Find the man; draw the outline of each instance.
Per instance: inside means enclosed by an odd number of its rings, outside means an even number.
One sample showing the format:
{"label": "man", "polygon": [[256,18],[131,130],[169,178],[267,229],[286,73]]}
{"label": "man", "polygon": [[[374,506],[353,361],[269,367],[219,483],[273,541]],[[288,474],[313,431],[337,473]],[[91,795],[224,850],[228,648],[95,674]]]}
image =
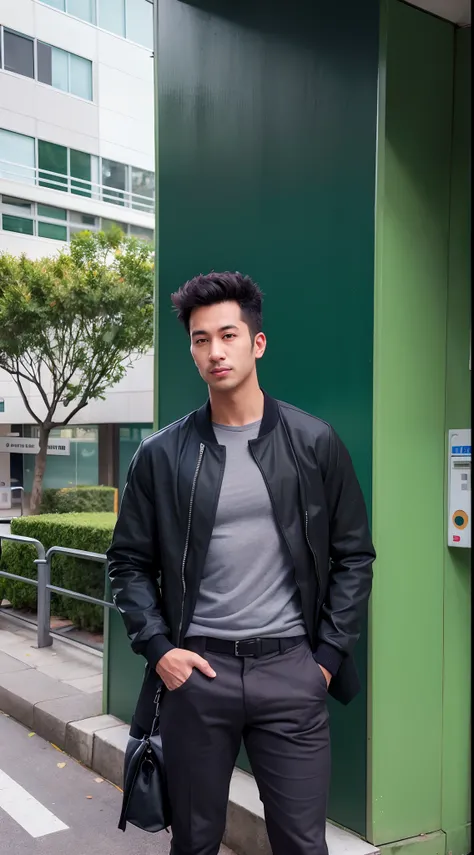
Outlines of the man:
{"label": "man", "polygon": [[274,855],[326,855],[325,826],[330,764],[327,690],[346,704],[359,689],[351,655],[359,634],[359,622],[370,595],[374,554],[362,494],[346,449],[329,424],[262,393],[257,378],[257,361],[265,354],[266,340],[262,330],[262,293],[250,277],[228,272],[199,276],[183,285],[171,300],[190,337],[191,355],[210,392],[207,405],[144,440],[132,462],[108,561],[115,602],[123,616],[134,651],[147,657],[148,666],[133,725],[146,731],[151,722],[157,685],[163,687],[160,704],[162,741],[172,809],[173,855],[217,855],[224,831],[230,779],[243,737],[265,810],[268,833]]}

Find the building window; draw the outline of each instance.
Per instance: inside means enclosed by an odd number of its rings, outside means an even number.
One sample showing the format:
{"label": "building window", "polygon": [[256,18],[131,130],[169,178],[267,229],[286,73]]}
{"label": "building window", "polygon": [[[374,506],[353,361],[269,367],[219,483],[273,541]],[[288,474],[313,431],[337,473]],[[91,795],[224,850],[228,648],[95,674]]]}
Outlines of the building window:
{"label": "building window", "polygon": [[80,212],[70,212],[70,216],[69,218],[72,223],[80,225],[83,230],[85,229],[87,230],[94,229],[98,228],[99,224],[99,219],[93,215]]}
{"label": "building window", "polygon": [[71,15],[93,24],[96,24],[95,4],[95,0],[66,0],[66,11]]}
{"label": "building window", "polygon": [[51,81],[50,85],[57,89],[68,92],[70,88],[69,77],[69,61],[67,52],[44,44],[43,47],[47,56],[48,63],[46,71]]}
{"label": "building window", "polygon": [[6,214],[2,214],[2,227],[4,231],[14,232],[22,234],[33,235],[34,233],[34,221],[26,218]]}
{"label": "building window", "polygon": [[24,183],[35,184],[35,142],[34,138],[2,129],[0,129],[0,177],[9,180],[20,180]]}
{"label": "building window", "polygon": [[9,213],[17,215],[20,214],[24,216],[32,216],[33,212],[33,203],[28,200],[20,199],[15,197],[11,197],[4,194],[2,197],[2,209],[4,213]]}
{"label": "building window", "polygon": [[78,18],[94,24],[96,23],[95,10],[95,0],[42,0],[43,3],[61,11],[66,12]]}
{"label": "building window", "polygon": [[93,24],[97,24],[100,28],[130,40],[151,49],[153,48],[153,0],[42,0],[42,2],[54,8]]}
{"label": "building window", "polygon": [[[70,455],[60,457],[48,456],[43,485],[45,489],[50,488],[55,489],[77,485],[98,485],[98,427],[94,425],[88,426],[74,426],[52,429],[51,438],[70,439]],[[26,491],[30,492],[32,487],[35,459],[33,455],[24,455],[24,486]],[[24,426],[25,436],[38,438],[39,430],[36,425]]]}
{"label": "building window", "polygon": [[51,47],[43,42],[38,41],[37,46],[38,81],[46,84],[52,86],[52,70]]}
{"label": "building window", "polygon": [[34,43],[33,39],[25,37],[4,28],[4,47],[3,66],[5,70],[29,77],[34,79]]}
{"label": "building window", "polygon": [[154,190],[155,178],[154,173],[152,172],[133,167],[131,168],[131,187],[132,195],[132,207],[140,209],[148,208],[147,199],[154,199],[155,188]]}
{"label": "building window", "polygon": [[98,26],[117,35],[125,37],[126,28],[125,27],[125,0],[98,0]]}
{"label": "building window", "polygon": [[43,3],[61,11],[66,11],[66,7],[65,0],[42,0]]}
{"label": "building window", "polygon": [[130,225],[130,229],[129,231],[130,235],[136,237],[141,240],[152,243],[154,239],[154,233],[152,229],[143,228],[135,225]]}
{"label": "building window", "polygon": [[41,217],[54,220],[65,221],[67,220],[67,211],[64,209],[42,204],[38,203],[37,210],[38,208],[38,217]]}
{"label": "building window", "polygon": [[34,79],[58,89],[90,101],[93,101],[92,62],[85,58],[68,52],[39,41],[36,44],[37,59],[35,64],[35,40],[4,28],[0,28],[0,46],[3,32],[3,54],[0,48],[1,69]]}
{"label": "building window", "polygon": [[127,191],[127,173],[128,169],[126,165],[106,159],[102,159],[102,170],[103,200],[116,204],[123,205],[126,191]]}
{"label": "building window", "polygon": [[67,233],[67,227],[62,225],[38,221],[38,236],[51,239],[67,242],[68,238]]}
{"label": "building window", "polygon": [[37,140],[38,167],[36,171],[35,139],[0,128],[0,177],[34,184],[38,182],[40,186],[89,198],[100,198],[107,203],[149,212],[153,212],[155,195],[155,177],[153,172],[93,155],[44,140]]}
{"label": "building window", "polygon": [[153,49],[153,4],[148,0],[126,0],[126,37],[132,41]]}
{"label": "building window", "polygon": [[3,195],[2,200],[2,227],[4,231],[14,232],[22,234],[34,235],[34,222],[32,216],[33,204],[27,200],[19,199]]}
{"label": "building window", "polygon": [[144,241],[153,242],[154,236],[153,230],[120,222],[115,222],[86,213],[67,210],[59,207],[32,202],[28,200],[8,196],[4,194],[0,199],[0,229],[65,242],[70,241],[73,235],[85,231],[107,231],[113,226],[118,226],[125,235],[134,236]]}
{"label": "building window", "polygon": [[89,60],[74,54],[69,53],[69,73],[70,93],[84,99],[92,101],[93,97],[92,72],[92,62]]}
{"label": "building window", "polygon": [[93,196],[97,198],[98,192],[98,158],[88,153],[70,149],[70,158],[71,192],[75,195],[85,196],[89,198]]}
{"label": "building window", "polygon": [[69,225],[70,238],[75,234],[86,231],[94,231],[98,230],[100,226],[100,222],[99,218],[92,215],[79,212],[70,212],[69,215],[70,227]]}
{"label": "building window", "polygon": [[80,97],[86,100],[92,100],[92,61],[41,42],[38,42],[38,80],[55,88]]}
{"label": "building window", "polygon": [[101,219],[101,228],[104,232],[108,232],[111,228],[116,227],[120,228],[125,235],[127,231],[127,226],[123,223],[106,219]]}
{"label": "building window", "polygon": [[[67,242],[68,238],[67,227],[65,223],[67,219],[67,210],[46,205],[37,204],[38,226],[38,236],[51,239]],[[51,221],[53,221],[64,221],[61,223]]]}
{"label": "building window", "polygon": [[42,140],[38,140],[38,149],[39,185],[45,187],[66,192],[68,188],[68,151],[66,147]]}

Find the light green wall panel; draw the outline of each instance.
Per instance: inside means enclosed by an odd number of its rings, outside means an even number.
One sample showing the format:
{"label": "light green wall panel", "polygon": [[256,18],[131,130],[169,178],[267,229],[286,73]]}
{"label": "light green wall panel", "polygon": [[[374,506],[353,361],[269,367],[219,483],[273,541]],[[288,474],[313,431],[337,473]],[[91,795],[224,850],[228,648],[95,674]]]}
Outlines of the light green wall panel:
{"label": "light green wall panel", "polygon": [[444,495],[446,463],[445,439],[446,325],[454,26],[402,3],[390,0],[383,4],[377,192],[374,360],[374,423],[373,532],[378,555],[371,606],[370,633],[369,765],[368,832],[370,839],[380,845],[441,829],[444,565],[445,551]]}
{"label": "light green wall panel", "polygon": [[[466,855],[470,850],[470,791],[470,737],[471,645],[470,640],[471,588],[470,550],[445,547],[444,570],[444,651],[442,781],[442,827],[447,835],[447,850],[457,855]],[[470,88],[471,30],[465,29],[456,31],[455,52],[454,122],[453,132],[450,222],[449,283],[447,313],[447,368],[446,429],[471,427],[469,352],[470,320],[470,206],[471,93]]]}
{"label": "light green wall panel", "polygon": [[441,831],[429,834],[415,837],[385,845],[380,847],[380,851],[381,855],[445,855],[446,851],[446,835]]}

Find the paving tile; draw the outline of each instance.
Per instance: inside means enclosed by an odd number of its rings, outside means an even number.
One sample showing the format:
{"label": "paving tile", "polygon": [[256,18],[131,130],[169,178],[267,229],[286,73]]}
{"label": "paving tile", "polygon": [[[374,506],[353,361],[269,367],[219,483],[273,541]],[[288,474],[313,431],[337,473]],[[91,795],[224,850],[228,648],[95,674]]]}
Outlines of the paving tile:
{"label": "paving tile", "polygon": [[8,652],[8,648],[14,645],[18,644],[19,640],[17,635],[15,633],[8,630],[0,629],[0,650]]}
{"label": "paving tile", "polygon": [[22,671],[31,667],[27,664],[19,661],[15,658],[3,652],[0,652],[0,674],[4,674],[13,672]]}
{"label": "paving tile", "polygon": [[94,734],[101,730],[118,726],[124,723],[112,715],[102,715],[93,717],[80,721],[72,722],[67,725],[66,732],[66,752],[87,766],[91,767],[92,763]]}
{"label": "paving tile", "polygon": [[59,644],[44,648],[37,648],[29,638],[28,640],[19,640],[15,643],[9,643],[5,650],[10,655],[35,667],[43,669],[54,668],[59,669],[62,665],[66,665],[70,668],[76,666],[79,668],[87,667],[95,671],[99,670],[101,659],[85,655],[80,651],[73,650],[69,653],[63,649]]}
{"label": "paving tile", "polygon": [[92,764],[92,768],[105,778],[120,787],[123,785],[123,769],[124,755],[129,736],[129,725],[122,724],[118,726],[102,730],[94,734]]}
{"label": "paving tile", "polygon": [[61,697],[73,695],[83,696],[78,690],[72,687],[48,677],[31,668],[22,670],[18,672],[0,675],[0,709],[7,713],[28,727],[33,728],[34,710],[35,704]]}
{"label": "paving tile", "polygon": [[68,680],[64,680],[62,681],[86,693],[94,693],[102,690],[103,681],[103,677],[101,673],[88,677],[83,677],[78,679]]}
{"label": "paving tile", "polygon": [[67,681],[93,677],[100,676],[102,672],[101,661],[84,664],[73,659],[67,660],[59,660],[53,659],[44,664],[37,665],[37,670],[44,674],[55,679]]}
{"label": "paving tile", "polygon": [[67,725],[71,722],[81,720],[88,717],[96,717],[102,710],[102,694],[99,692],[94,694],[81,693],[42,702],[35,705],[33,716],[33,730],[45,739],[64,749],[66,745],[66,735]]}

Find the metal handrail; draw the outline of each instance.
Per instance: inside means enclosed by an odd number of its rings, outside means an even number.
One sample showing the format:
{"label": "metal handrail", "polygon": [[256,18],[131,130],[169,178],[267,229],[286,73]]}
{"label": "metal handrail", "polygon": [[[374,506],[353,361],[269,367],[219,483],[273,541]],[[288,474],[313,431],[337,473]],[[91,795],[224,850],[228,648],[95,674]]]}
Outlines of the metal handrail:
{"label": "metal handrail", "polygon": [[114,603],[51,584],[51,564],[53,555],[60,554],[101,563],[105,565],[108,557],[104,554],[56,546],[51,547],[46,551],[42,543],[37,539],[16,535],[0,534],[0,541],[4,540],[34,545],[37,551],[38,558],[34,560],[38,573],[37,580],[13,574],[0,569],[0,576],[12,580],[34,585],[37,587],[37,648],[51,646],[53,642],[50,629],[51,607],[51,592],[66,596],[88,603],[114,609],[116,608]]}
{"label": "metal handrail", "polygon": [[[38,185],[47,183],[47,186],[54,185],[51,189],[66,190],[74,195],[83,196],[102,201],[116,205],[123,202],[122,206],[153,213],[155,206],[155,198],[114,187],[60,173],[10,161],[0,160],[0,172],[3,178],[11,180],[18,180],[24,183]],[[6,165],[15,169],[4,169]],[[73,193],[75,189],[79,193]]]}

